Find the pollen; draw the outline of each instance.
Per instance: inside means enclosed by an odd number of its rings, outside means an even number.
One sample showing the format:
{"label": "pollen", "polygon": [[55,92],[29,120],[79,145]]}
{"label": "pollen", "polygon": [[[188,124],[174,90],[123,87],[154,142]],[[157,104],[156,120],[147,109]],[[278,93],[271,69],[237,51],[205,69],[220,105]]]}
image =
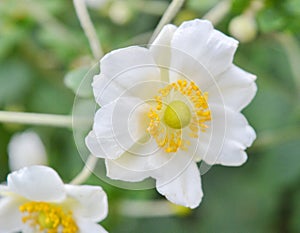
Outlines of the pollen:
{"label": "pollen", "polygon": [[203,93],[194,82],[181,79],[167,85],[163,88],[159,90],[158,95],[154,97],[155,103],[153,107],[149,110],[148,115],[150,122],[147,130],[156,141],[158,146],[164,149],[165,152],[169,153],[176,152],[180,149],[183,150],[187,150],[190,143],[189,138],[184,138],[183,137],[183,130],[188,130],[188,136],[191,138],[198,138],[200,132],[205,132],[208,127],[207,124],[211,119],[211,113],[207,104],[208,96],[207,92]]}
{"label": "pollen", "polygon": [[24,204],[19,207],[20,212],[25,213],[22,219],[23,223],[29,224],[35,231],[43,233],[78,233],[78,228],[75,222],[71,211],[65,211],[61,206],[53,204],[42,202],[29,202]]}

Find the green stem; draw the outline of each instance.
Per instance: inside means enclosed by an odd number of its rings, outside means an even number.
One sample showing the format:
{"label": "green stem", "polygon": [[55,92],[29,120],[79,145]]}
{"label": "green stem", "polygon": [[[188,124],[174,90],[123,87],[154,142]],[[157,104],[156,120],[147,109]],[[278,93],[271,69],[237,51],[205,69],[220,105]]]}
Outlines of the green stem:
{"label": "green stem", "polygon": [[300,71],[299,60],[300,48],[296,39],[292,36],[288,34],[278,33],[279,34],[274,34],[274,38],[281,43],[281,44],[285,50],[288,58],[291,70],[293,75],[295,86],[297,90],[298,95],[300,96]]}
{"label": "green stem", "polygon": [[154,15],[160,15],[164,13],[168,6],[168,4],[167,2],[155,1],[142,1],[138,0],[140,1],[136,1],[136,3],[134,6],[135,8],[141,12]]}
{"label": "green stem", "polygon": [[[94,58],[98,60],[101,59],[104,54],[102,48],[92,21],[90,17],[86,6],[84,0],[73,0],[73,2],[78,18],[85,33],[85,34],[89,41],[90,47],[92,51]],[[77,185],[82,183],[88,179],[92,173],[97,163],[97,158],[92,155],[90,155],[87,160],[85,165],[81,171],[70,183],[73,184]]]}
{"label": "green stem", "polygon": [[93,55],[97,60],[101,58],[103,55],[103,51],[99,40],[97,36],[96,31],[90,17],[86,6],[84,0],[73,0],[74,6],[79,20],[84,31],[86,36],[88,39]]}
{"label": "green stem", "polygon": [[215,25],[219,23],[228,13],[230,9],[231,0],[224,0],[222,1],[221,1],[208,12],[203,16],[203,19],[206,19],[212,22],[213,25]]}
{"label": "green stem", "polygon": [[79,185],[81,184],[89,178],[93,171],[97,163],[98,159],[98,158],[92,155],[90,155],[87,160],[85,164],[85,165],[81,171],[70,183],[71,184],[75,185]]}
{"label": "green stem", "polygon": [[25,124],[34,125],[41,125],[59,127],[72,128],[73,124],[75,120],[77,125],[85,126],[86,125],[87,127],[91,124],[90,119],[83,117],[77,117],[66,115],[44,114],[39,113],[17,112],[4,111],[0,111],[0,122],[7,123]]}
{"label": "green stem", "polygon": [[46,114],[34,113],[16,112],[0,111],[0,122],[9,123],[27,124],[38,125],[43,125],[60,127],[64,127],[71,128],[72,126],[72,120],[73,122],[72,116],[60,115]]}
{"label": "green stem", "polygon": [[37,1],[28,0],[23,2],[23,7],[29,12],[32,17],[34,17],[38,24],[42,27],[49,30],[52,34],[57,35],[59,35],[61,39],[65,39],[63,40],[70,42],[71,41],[79,45],[78,41],[75,38],[71,31],[70,31],[60,22],[54,17],[46,10],[45,10],[43,6],[39,5],[39,1]]}
{"label": "green stem", "polygon": [[270,132],[263,132],[258,135],[258,139],[250,149],[251,151],[253,150],[254,151],[272,147],[287,142],[296,138],[300,138],[300,130],[299,126],[292,126],[294,127],[289,127],[281,129],[269,131]]}
{"label": "green stem", "polygon": [[171,22],[171,21],[176,15],[182,6],[184,4],[185,0],[173,0],[165,12],[155,30],[154,31],[152,36],[149,42],[149,44],[153,43],[153,42],[162,29],[165,25]]}
{"label": "green stem", "polygon": [[130,200],[126,199],[128,200],[122,200],[119,204],[118,209],[120,214],[127,217],[138,218],[143,218],[164,217],[178,215],[186,215],[190,213],[190,209],[187,208],[182,206],[178,206],[167,201],[163,200]]}

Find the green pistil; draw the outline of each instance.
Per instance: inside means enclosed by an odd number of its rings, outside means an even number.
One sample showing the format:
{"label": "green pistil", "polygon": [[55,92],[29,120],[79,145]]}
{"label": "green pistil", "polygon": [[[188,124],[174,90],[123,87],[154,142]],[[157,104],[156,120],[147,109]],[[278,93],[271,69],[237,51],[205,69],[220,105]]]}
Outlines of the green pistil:
{"label": "green pistil", "polygon": [[180,101],[174,101],[169,104],[168,105],[164,113],[164,114],[163,118],[165,123],[170,127],[176,129],[181,129],[185,127],[190,123],[191,119],[191,113],[189,107],[184,102]]}

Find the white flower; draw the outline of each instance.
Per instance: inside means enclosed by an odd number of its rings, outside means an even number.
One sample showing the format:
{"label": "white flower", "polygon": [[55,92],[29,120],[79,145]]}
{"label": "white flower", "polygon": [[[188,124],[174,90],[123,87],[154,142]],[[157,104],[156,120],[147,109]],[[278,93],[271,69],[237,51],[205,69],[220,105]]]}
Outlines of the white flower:
{"label": "white flower", "polygon": [[43,144],[39,136],[34,132],[29,131],[21,133],[15,134],[11,139],[8,146],[9,164],[11,171],[19,170],[21,168],[32,165],[47,165],[47,155]]}
{"label": "white flower", "polygon": [[86,186],[64,185],[57,173],[53,169],[43,166],[31,166],[12,173],[7,177],[7,186],[1,185],[0,190],[1,199],[0,200],[0,233],[11,233],[19,231],[30,233],[92,233],[103,233],[108,232],[96,223],[106,218],[108,210],[107,198],[105,193],[100,187],[90,186]]}
{"label": "white flower", "polygon": [[149,49],[135,46],[114,51],[106,55],[100,62],[101,73],[94,78],[93,87],[96,100],[101,107],[95,115],[93,129],[86,138],[86,143],[91,153],[98,157],[105,158],[107,174],[110,178],[134,182],[141,181],[148,177],[156,178],[156,187],[159,192],[172,202],[191,208],[197,207],[201,201],[203,195],[201,186],[200,173],[196,163],[201,160],[211,165],[216,164],[231,166],[239,166],[247,160],[247,156],[244,150],[251,145],[256,136],[254,131],[240,112],[252,99],[256,92],[255,76],[246,72],[232,64],[234,54],[237,48],[237,41],[214,29],[210,21],[200,20],[194,20],[183,23],[179,28],[172,25],[166,25]]}

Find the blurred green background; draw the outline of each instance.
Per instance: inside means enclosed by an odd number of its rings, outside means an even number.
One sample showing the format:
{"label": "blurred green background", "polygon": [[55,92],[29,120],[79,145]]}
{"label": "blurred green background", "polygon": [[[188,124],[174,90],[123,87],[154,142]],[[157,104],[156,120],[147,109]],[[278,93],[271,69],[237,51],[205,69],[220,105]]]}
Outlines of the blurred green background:
{"label": "blurred green background", "polygon": [[[118,202],[123,199],[161,199],[155,190],[139,191],[124,190],[109,185],[92,176],[87,183],[91,184],[102,185],[109,196],[110,214],[103,224],[110,232],[117,233],[167,233],[291,233],[300,232],[300,69],[300,0],[265,0],[263,6],[254,17],[257,24],[257,36],[247,43],[241,43],[235,57],[235,63],[246,70],[257,75],[258,93],[254,100],[244,111],[251,125],[255,128],[258,137],[254,144],[248,151],[249,158],[247,164],[236,168],[215,166],[202,177],[205,196],[199,208],[184,215],[155,218],[131,218],[120,214],[118,210]],[[70,72],[94,64],[87,40],[81,28],[71,0],[0,0],[0,110],[60,114],[71,114],[75,93],[64,84],[64,77]],[[89,10],[105,52],[129,45],[146,43],[170,1],[130,0],[117,1],[108,1],[101,6],[91,6]],[[54,167],[67,183],[81,170],[83,163],[75,146],[72,130],[52,127],[0,123],[0,182],[4,181],[9,172],[7,149],[8,142],[14,133],[30,129],[38,133],[46,146],[50,166]],[[188,0],[174,21],[177,25],[184,20],[203,17],[210,9],[218,4],[218,0]],[[232,0],[228,14],[215,27],[227,34],[229,25],[233,18],[240,15],[249,8],[251,0]]]}

